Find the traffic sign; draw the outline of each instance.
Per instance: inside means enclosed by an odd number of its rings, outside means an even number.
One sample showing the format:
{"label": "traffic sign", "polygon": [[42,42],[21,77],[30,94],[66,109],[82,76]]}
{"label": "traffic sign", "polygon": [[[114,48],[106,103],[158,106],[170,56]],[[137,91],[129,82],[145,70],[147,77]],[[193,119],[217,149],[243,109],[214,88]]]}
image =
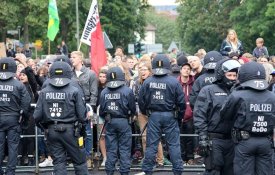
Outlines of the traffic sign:
{"label": "traffic sign", "polygon": [[147,53],[153,53],[151,52],[156,53],[162,53],[163,51],[163,45],[161,44],[148,44],[146,45],[147,51]]}
{"label": "traffic sign", "polygon": [[128,53],[134,53],[134,44],[128,44]]}
{"label": "traffic sign", "polygon": [[173,41],[172,41],[168,49],[168,52],[171,52],[173,50],[171,49],[175,49],[174,48],[178,50],[178,48],[175,42]]}
{"label": "traffic sign", "polygon": [[18,30],[9,30],[8,29],[7,34],[9,34],[13,35],[18,34]]}
{"label": "traffic sign", "polygon": [[112,49],[113,47],[113,46],[107,34],[105,33],[107,32],[103,32],[104,44],[105,48],[108,49]]}

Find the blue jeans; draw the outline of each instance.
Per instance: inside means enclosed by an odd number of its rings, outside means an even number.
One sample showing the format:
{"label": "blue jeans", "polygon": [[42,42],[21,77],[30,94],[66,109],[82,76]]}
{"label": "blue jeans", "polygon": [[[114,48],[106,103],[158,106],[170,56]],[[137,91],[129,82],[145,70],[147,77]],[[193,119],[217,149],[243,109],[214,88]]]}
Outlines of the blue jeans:
{"label": "blue jeans", "polygon": [[86,155],[87,157],[91,155],[92,151],[93,143],[93,132],[91,128],[91,124],[90,119],[86,124],[86,132],[87,136],[85,140],[85,149]]}
{"label": "blue jeans", "polygon": [[[38,148],[39,156],[45,155],[43,156],[47,157],[48,155],[48,150],[47,146],[45,142],[45,138],[43,137],[38,137]],[[44,134],[44,130],[42,133],[42,131],[39,127],[38,129],[38,133],[39,135]]]}

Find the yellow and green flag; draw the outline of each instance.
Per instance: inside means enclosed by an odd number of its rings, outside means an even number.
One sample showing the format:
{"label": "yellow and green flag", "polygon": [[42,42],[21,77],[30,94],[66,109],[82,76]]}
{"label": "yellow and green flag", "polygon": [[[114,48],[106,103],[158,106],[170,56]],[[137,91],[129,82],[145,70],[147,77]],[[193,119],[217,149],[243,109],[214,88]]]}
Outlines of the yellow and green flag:
{"label": "yellow and green flag", "polygon": [[59,22],[60,24],[59,19],[58,12],[56,2],[56,0],[49,0],[48,12],[49,16],[48,28],[47,37],[52,41],[54,40],[59,30]]}

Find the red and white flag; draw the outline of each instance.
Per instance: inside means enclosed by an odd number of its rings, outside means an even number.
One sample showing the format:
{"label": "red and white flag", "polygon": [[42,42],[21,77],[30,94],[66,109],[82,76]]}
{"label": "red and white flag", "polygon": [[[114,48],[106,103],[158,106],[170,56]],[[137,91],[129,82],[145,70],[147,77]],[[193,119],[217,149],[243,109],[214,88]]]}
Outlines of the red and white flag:
{"label": "red and white flag", "polygon": [[100,20],[98,10],[98,5],[97,0],[93,0],[90,9],[88,17],[81,37],[81,42],[91,46],[91,54],[90,52],[91,60],[91,69],[95,71],[98,76],[99,71],[102,66],[106,65],[107,61],[105,50],[103,35],[100,23]]}

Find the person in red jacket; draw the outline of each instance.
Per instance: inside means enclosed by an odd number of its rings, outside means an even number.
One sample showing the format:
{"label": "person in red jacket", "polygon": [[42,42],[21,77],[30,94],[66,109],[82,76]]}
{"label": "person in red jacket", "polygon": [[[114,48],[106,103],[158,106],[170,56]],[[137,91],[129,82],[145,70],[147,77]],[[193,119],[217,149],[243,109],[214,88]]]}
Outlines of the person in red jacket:
{"label": "person in red jacket", "polygon": [[[185,96],[186,108],[181,125],[181,134],[194,134],[193,115],[192,108],[191,110],[189,99],[189,95],[192,89],[193,81],[194,83],[194,78],[191,74],[191,70],[192,70],[191,66],[188,62],[187,58],[184,59],[178,62],[181,66],[180,75],[178,78],[179,81],[182,86]],[[194,163],[194,141],[193,137],[181,137],[181,144],[182,158],[184,162],[188,165],[193,165]]]}

